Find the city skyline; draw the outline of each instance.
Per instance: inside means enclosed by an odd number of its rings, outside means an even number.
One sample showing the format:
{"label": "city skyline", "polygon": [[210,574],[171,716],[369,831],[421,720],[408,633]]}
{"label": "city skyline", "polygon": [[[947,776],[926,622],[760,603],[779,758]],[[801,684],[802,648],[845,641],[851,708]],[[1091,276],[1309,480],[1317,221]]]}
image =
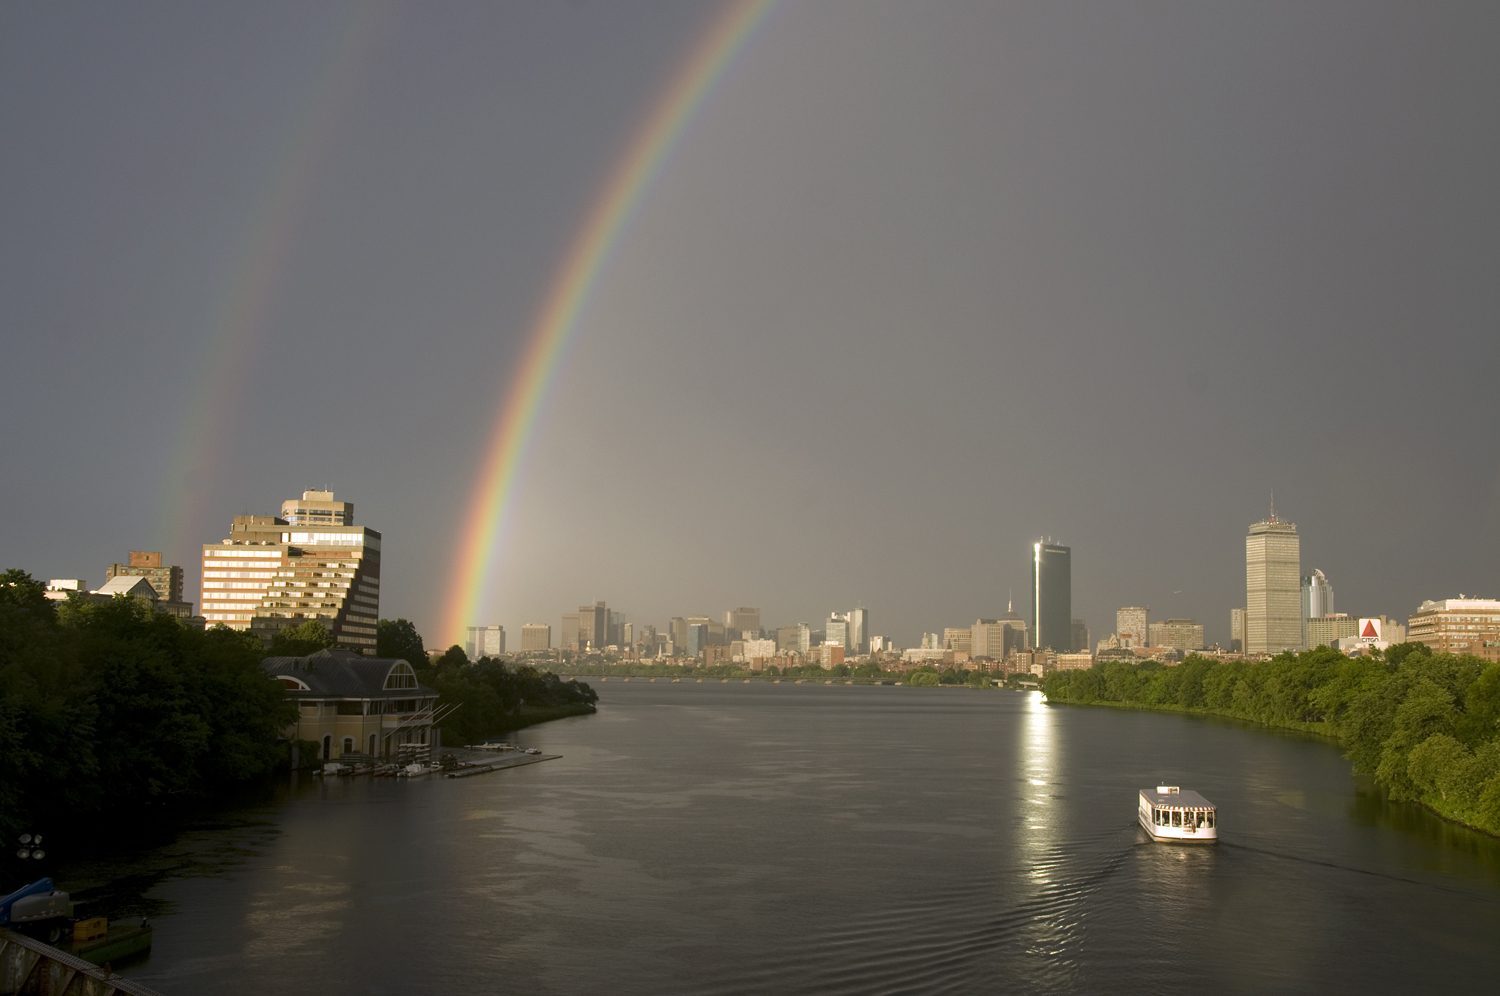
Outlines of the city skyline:
{"label": "city skyline", "polygon": [[[1024,561],[1037,535],[1062,536],[1075,551],[1071,611],[1101,637],[1121,605],[1205,623],[1210,641],[1227,642],[1229,611],[1244,604],[1243,533],[1272,488],[1304,533],[1301,563],[1328,571],[1344,611],[1406,618],[1423,600],[1500,592],[1491,560],[1500,540],[1500,480],[1492,466],[1495,282],[1500,138],[1485,125],[1500,73],[1489,52],[1500,10],[1448,7],[1431,16],[1398,3],[1128,9],[1039,5],[699,4],[493,5],[432,12],[381,6],[182,8],[144,19],[127,9],[32,5],[9,11],[0,38],[0,121],[10,139],[0,321],[7,330],[2,385],[29,427],[5,438],[5,566],[97,582],[125,550],[161,551],[197,593],[199,552],[238,514],[266,514],[303,489],[337,489],[382,536],[381,614],[410,618],[431,643],[463,643],[462,626],[548,624],[595,596],[645,622],[757,604],[767,627],[824,619],[830,605],[871,607],[872,631],[911,645],[919,633],[996,617],[1030,582]],[[513,474],[474,530],[501,412],[515,410]],[[552,302],[564,307],[545,377],[520,377]],[[472,617],[444,633],[466,565],[476,568]],[[565,280],[593,230],[604,232],[574,284]]]}

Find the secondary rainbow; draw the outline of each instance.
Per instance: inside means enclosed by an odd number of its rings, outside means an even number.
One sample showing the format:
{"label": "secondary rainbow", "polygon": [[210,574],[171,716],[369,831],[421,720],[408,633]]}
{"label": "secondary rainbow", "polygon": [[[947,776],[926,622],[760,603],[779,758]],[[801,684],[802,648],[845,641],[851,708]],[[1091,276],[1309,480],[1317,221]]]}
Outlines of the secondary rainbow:
{"label": "secondary rainbow", "polygon": [[252,381],[252,364],[275,312],[283,280],[295,254],[298,229],[319,178],[319,167],[339,133],[336,124],[340,113],[353,99],[397,11],[370,4],[356,5],[351,16],[332,25],[327,45],[315,50],[321,61],[308,72],[302,89],[286,93],[289,110],[286,126],[276,134],[262,193],[248,214],[242,236],[234,243],[199,350],[195,375],[186,379],[192,392],[179,421],[173,461],[164,478],[155,535],[167,551],[189,551],[205,520],[204,502],[217,496],[213,487],[230,439],[239,438],[231,420],[250,418],[242,399]]}
{"label": "secondary rainbow", "polygon": [[727,7],[694,47],[618,160],[565,254],[532,325],[521,363],[503,400],[480,473],[470,497],[454,558],[459,565],[444,604],[441,632],[444,640],[459,642],[486,590],[492,557],[518,469],[523,460],[537,414],[559,364],[559,360],[597,278],[641,198],[704,99],[771,7],[771,0],[741,0]]}

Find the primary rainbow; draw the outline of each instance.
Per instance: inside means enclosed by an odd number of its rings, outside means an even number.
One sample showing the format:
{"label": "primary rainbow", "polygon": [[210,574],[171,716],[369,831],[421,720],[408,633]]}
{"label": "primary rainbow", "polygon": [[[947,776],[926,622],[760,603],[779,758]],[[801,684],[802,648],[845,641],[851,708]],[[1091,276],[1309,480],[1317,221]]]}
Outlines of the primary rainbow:
{"label": "primary rainbow", "polygon": [[641,197],[710,90],[771,6],[771,0],[738,0],[724,10],[690,53],[620,157],[558,267],[528,336],[523,358],[504,398],[459,535],[455,558],[460,565],[444,603],[441,631],[444,641],[460,642],[485,591],[497,536],[538,410],[557,369],[562,352],[604,264],[621,235]]}

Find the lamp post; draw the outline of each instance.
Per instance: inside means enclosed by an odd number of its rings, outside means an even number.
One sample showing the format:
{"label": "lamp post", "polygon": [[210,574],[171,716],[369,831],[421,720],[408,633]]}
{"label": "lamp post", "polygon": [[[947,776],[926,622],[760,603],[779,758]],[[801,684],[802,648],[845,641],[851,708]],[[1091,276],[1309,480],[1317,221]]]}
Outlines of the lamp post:
{"label": "lamp post", "polygon": [[45,858],[46,853],[42,846],[42,834],[22,833],[19,838],[19,846],[16,854],[17,858],[23,861],[30,860],[35,860],[39,861]]}

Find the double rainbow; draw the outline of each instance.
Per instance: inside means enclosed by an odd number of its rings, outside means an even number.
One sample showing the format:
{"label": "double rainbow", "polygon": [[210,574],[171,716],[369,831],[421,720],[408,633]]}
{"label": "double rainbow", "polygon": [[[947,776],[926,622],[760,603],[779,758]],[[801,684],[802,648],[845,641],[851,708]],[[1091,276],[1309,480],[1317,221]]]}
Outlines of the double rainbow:
{"label": "double rainbow", "polygon": [[529,333],[522,361],[504,397],[464,519],[454,559],[459,564],[444,602],[440,631],[444,640],[459,643],[486,591],[498,536],[538,412],[556,372],[565,345],[607,259],[619,241],[639,201],[705,98],[770,8],[772,0],[738,0],[726,8],[692,50],[622,154],[564,256]]}

